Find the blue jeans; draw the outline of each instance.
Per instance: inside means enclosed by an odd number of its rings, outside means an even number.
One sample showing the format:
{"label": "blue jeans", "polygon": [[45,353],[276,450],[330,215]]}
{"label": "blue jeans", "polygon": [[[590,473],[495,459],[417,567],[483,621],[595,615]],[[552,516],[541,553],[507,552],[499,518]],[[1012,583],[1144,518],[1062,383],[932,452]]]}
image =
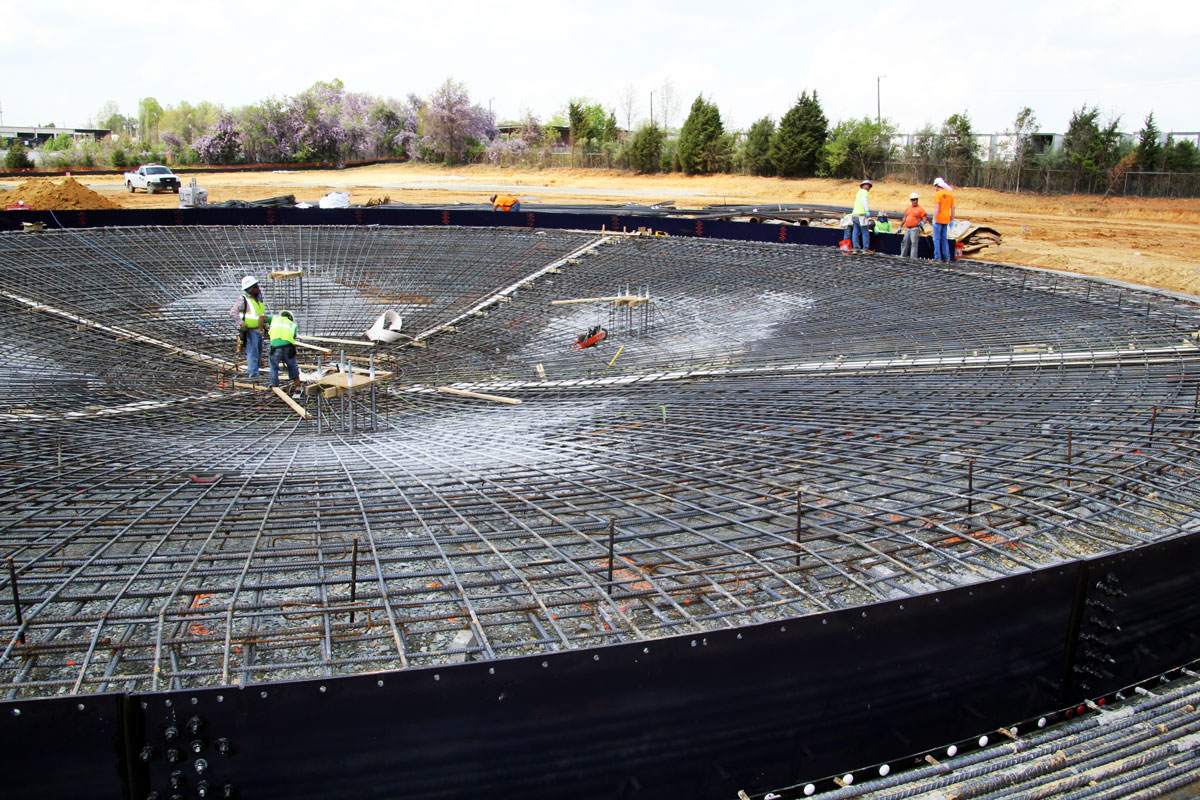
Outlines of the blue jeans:
{"label": "blue jeans", "polygon": [[866,250],[870,249],[870,221],[865,224],[860,223],[859,218],[856,216],[852,218],[852,249],[857,249]]}
{"label": "blue jeans", "polygon": [[951,261],[951,253],[948,238],[948,230],[949,224],[945,224],[934,222],[933,228],[934,260]]}
{"label": "blue jeans", "polygon": [[299,380],[299,370],[297,360],[292,349],[283,347],[272,347],[270,351],[269,360],[270,369],[269,374],[269,385],[273,387],[279,385],[278,367],[281,361],[285,363],[288,369],[289,378],[294,382]]}
{"label": "blue jeans", "polygon": [[253,378],[257,377],[259,373],[263,337],[260,329],[256,328],[251,328],[246,331],[245,343],[248,375],[248,377]]}

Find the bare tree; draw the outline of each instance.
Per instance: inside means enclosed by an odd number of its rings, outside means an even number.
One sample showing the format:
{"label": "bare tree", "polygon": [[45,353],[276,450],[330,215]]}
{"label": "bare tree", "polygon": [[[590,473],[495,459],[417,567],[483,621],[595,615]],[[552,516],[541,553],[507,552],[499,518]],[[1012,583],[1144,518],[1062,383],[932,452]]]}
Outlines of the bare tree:
{"label": "bare tree", "polygon": [[672,129],[674,121],[678,118],[680,110],[680,101],[669,76],[663,82],[657,94],[660,111],[659,117],[662,121],[664,130]]}
{"label": "bare tree", "polygon": [[632,130],[632,117],[638,112],[638,98],[636,88],[631,82],[625,88],[618,99],[618,107],[624,117],[626,130]]}

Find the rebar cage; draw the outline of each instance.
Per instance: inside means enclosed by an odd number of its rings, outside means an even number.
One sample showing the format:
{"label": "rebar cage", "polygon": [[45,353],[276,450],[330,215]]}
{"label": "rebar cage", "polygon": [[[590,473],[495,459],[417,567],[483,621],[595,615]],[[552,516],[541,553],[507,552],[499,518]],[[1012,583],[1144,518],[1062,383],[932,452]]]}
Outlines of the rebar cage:
{"label": "rebar cage", "polygon": [[[1189,298],[971,260],[945,265],[802,246],[525,229],[198,226],[124,228],[0,234],[0,552],[10,560],[0,579],[0,680],[6,699],[226,686],[503,658],[738,627],[923,594],[1182,535],[1199,527],[1196,436],[1200,310]],[[244,273],[260,278],[270,310],[293,305],[302,335],[359,340],[382,312],[401,314],[404,336],[370,349],[382,382],[375,429],[316,428],[271,395],[241,386],[230,311]],[[304,299],[263,278],[272,270],[304,271]],[[597,347],[571,349],[578,335],[600,324],[609,334]],[[522,401],[519,406],[437,391],[443,387]]]}

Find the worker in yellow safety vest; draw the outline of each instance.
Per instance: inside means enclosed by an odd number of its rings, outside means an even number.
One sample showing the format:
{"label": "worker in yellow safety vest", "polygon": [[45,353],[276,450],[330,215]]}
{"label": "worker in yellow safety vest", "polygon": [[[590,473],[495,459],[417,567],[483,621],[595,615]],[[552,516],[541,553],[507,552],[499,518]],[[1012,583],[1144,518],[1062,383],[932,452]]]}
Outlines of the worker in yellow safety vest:
{"label": "worker in yellow safety vest", "polygon": [[234,320],[239,326],[239,345],[245,347],[248,378],[255,380],[259,378],[265,310],[265,306],[261,289],[253,276],[247,275],[241,281],[242,294],[230,310]]}
{"label": "worker in yellow safety vest", "polygon": [[270,346],[269,365],[270,363],[269,384],[273,388],[279,385],[279,362],[284,362],[287,366],[289,376],[293,383],[292,392],[298,395],[302,392],[297,360],[295,341],[297,325],[291,311],[285,310],[268,317]]}

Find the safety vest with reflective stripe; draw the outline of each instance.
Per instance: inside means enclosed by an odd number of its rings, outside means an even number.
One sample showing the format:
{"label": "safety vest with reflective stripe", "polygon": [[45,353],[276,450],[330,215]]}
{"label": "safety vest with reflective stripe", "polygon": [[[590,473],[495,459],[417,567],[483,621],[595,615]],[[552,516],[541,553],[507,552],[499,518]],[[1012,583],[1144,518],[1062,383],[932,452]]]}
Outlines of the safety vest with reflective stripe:
{"label": "safety vest with reflective stripe", "polygon": [[256,300],[248,293],[244,293],[246,304],[242,316],[244,324],[249,328],[258,328],[260,323],[259,318],[265,314],[265,304]]}
{"label": "safety vest with reflective stripe", "polygon": [[272,346],[276,347],[288,344],[294,344],[297,325],[293,320],[289,319],[281,314],[276,314],[271,317],[271,322],[268,334]]}

